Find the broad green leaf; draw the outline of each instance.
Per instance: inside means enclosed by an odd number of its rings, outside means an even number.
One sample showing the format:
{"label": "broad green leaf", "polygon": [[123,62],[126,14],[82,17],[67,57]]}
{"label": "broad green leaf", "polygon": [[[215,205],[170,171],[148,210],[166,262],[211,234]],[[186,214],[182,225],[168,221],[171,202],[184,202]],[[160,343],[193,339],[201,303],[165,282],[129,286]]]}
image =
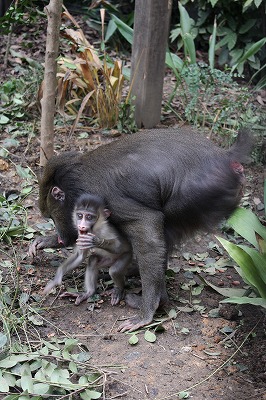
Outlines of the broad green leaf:
{"label": "broad green leaf", "polygon": [[243,5],[243,11],[241,12],[245,12],[250,6],[253,2],[253,0],[246,0],[244,4]]}
{"label": "broad green leaf", "polygon": [[40,315],[36,314],[32,314],[28,316],[28,320],[34,325],[38,326],[42,326],[43,324],[43,319]]}
{"label": "broad green leaf", "polygon": [[32,372],[35,371],[37,371],[40,367],[41,369],[42,364],[42,360],[41,359],[37,359],[39,360],[36,360],[30,363],[30,368]]}
{"label": "broad green leaf", "polygon": [[3,348],[7,342],[8,339],[6,335],[2,333],[0,333],[0,348]]}
{"label": "broad green leaf", "polygon": [[235,32],[231,32],[231,33],[232,34],[228,35],[227,39],[228,37],[228,49],[231,50],[233,49],[236,43],[237,39],[237,34]]}
{"label": "broad green leaf", "polygon": [[259,306],[266,308],[266,300],[261,298],[242,297],[230,297],[232,298],[225,299],[220,302],[223,303],[227,303],[244,304],[249,304]]}
{"label": "broad green leaf", "polygon": [[13,355],[11,356],[6,358],[0,361],[0,368],[10,368],[14,366],[20,362],[26,361],[28,360],[28,356],[23,355],[19,355],[17,356]]}
{"label": "broad green leaf", "polygon": [[156,335],[152,332],[150,330],[146,330],[144,335],[144,339],[149,342],[152,343],[156,341]]}
{"label": "broad green leaf", "polygon": [[79,362],[83,362],[84,363],[90,360],[91,356],[89,352],[88,352],[82,351],[84,352],[79,353],[77,359]]}
{"label": "broad green leaf", "polygon": [[183,35],[183,39],[189,58],[190,58],[190,62],[191,64],[195,64],[196,62],[196,52],[194,40],[191,34],[192,33],[186,33]]}
{"label": "broad green leaf", "polygon": [[214,7],[216,5],[219,0],[210,0],[212,7]]}
{"label": "broad green leaf", "polygon": [[88,380],[86,375],[84,375],[80,377],[78,382],[79,384],[84,386],[88,384]]}
{"label": "broad green leaf", "polygon": [[47,393],[48,393],[49,389],[50,389],[50,385],[45,383],[37,383],[33,385],[33,393],[34,393],[38,395],[43,395]]}
{"label": "broad green leaf", "polygon": [[238,63],[233,66],[231,72],[232,72],[237,68],[239,64],[245,61],[252,55],[257,53],[262,47],[266,42],[266,38],[264,38],[256,42],[252,45],[250,47],[243,55],[238,62]]}
{"label": "broad green leaf", "polygon": [[87,389],[84,392],[80,393],[80,397],[84,400],[92,400],[99,399],[101,397],[102,393],[95,391]]}
{"label": "broad green leaf", "polygon": [[42,343],[49,349],[54,350],[58,350],[58,346],[56,346],[50,342],[49,342],[45,340],[43,340]]}
{"label": "broad green leaf", "polygon": [[[16,378],[13,374],[7,373],[3,373],[3,377],[9,386],[10,387],[14,387],[16,384]],[[1,389],[1,384],[0,387]]]}
{"label": "broad green leaf", "polygon": [[126,24],[120,19],[113,14],[111,14],[111,19],[113,20],[117,27],[119,31],[126,40],[132,45],[133,43],[133,29]]}
{"label": "broad green leaf", "polygon": [[0,377],[0,392],[9,392],[9,385],[5,378],[4,377]]}
{"label": "broad green leaf", "polygon": [[215,18],[213,27],[213,31],[210,37],[209,42],[209,49],[208,53],[209,63],[210,69],[213,70],[214,69],[215,57],[215,49],[216,39],[217,27],[216,18]]}
{"label": "broad green leaf", "polygon": [[175,54],[170,52],[169,49],[168,49],[166,53],[166,57],[165,61],[166,65],[172,69],[173,69],[174,72],[176,76],[178,76],[182,69],[184,65],[184,63],[181,59],[180,57],[179,57]]}
{"label": "broad green leaf", "polygon": [[177,317],[177,313],[175,309],[171,309],[168,313],[169,318],[174,319]]}
{"label": "broad green leaf", "polygon": [[256,268],[257,273],[258,273],[265,284],[265,288],[266,286],[266,254],[262,254],[260,253],[256,250],[244,245],[240,245],[239,247],[243,249],[252,259]]}
{"label": "broad green leaf", "polygon": [[241,268],[246,278],[251,285],[257,289],[261,297],[266,298],[266,286],[261,278],[255,265],[250,255],[244,251],[241,247],[234,244],[220,237],[216,237],[221,243],[229,254],[236,262]]}
{"label": "broad green leaf", "polygon": [[78,371],[78,370],[77,366],[75,362],[71,361],[69,364],[69,370],[73,373],[77,373]]}
{"label": "broad green leaf", "polygon": [[6,124],[10,121],[9,118],[3,115],[1,115],[0,118],[0,124]]}
{"label": "broad green leaf", "polygon": [[67,339],[65,343],[64,350],[72,351],[75,346],[77,346],[78,342],[76,339],[75,339],[69,338],[71,339]]}
{"label": "broad green leaf", "polygon": [[255,247],[258,249],[258,244],[255,233],[256,232],[266,241],[266,229],[260,222],[258,218],[251,210],[242,208],[238,208],[228,220],[228,224],[240,235],[243,237]]}
{"label": "broad green leaf", "polygon": [[108,24],[105,35],[105,42],[107,42],[112,36],[117,29],[117,26],[115,22],[111,19]]}
{"label": "broad green leaf", "polygon": [[190,17],[184,6],[180,3],[182,2],[178,2],[178,6],[180,15],[180,23],[182,35],[186,34],[191,32],[191,22]]}
{"label": "broad green leaf", "polygon": [[246,33],[247,32],[254,26],[257,21],[256,19],[248,19],[239,29],[239,33],[242,34]]}
{"label": "broad green leaf", "polygon": [[128,339],[129,344],[133,345],[137,344],[139,340],[137,335],[136,334],[132,334],[129,339],[129,341]]}
{"label": "broad green leaf", "polygon": [[33,388],[33,379],[31,373],[30,366],[28,363],[24,363],[22,366],[21,371],[21,386],[23,390],[24,391],[28,391],[28,393],[34,393]]}

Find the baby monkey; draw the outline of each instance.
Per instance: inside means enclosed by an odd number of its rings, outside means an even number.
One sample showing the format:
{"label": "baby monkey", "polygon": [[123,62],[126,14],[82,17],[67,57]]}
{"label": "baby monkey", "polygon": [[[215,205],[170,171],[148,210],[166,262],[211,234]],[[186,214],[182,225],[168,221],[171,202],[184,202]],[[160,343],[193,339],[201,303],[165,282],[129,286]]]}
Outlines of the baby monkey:
{"label": "baby monkey", "polygon": [[110,211],[105,206],[104,202],[100,197],[89,194],[82,194],[78,199],[75,205],[73,213],[73,221],[78,230],[78,238],[72,255],[68,257],[58,269],[54,278],[46,286],[43,292],[45,294],[49,293],[54,287],[61,284],[63,276],[67,273],[78,267],[85,259],[88,255],[88,262],[85,273],[85,292],[81,293],[63,293],[61,297],[71,296],[76,298],[75,304],[78,305],[96,292],[99,267],[110,267],[109,273],[114,283],[114,287],[111,294],[111,304],[114,305],[118,304],[120,300],[124,298],[125,276],[132,257],[131,244],[106,220],[110,215]]}

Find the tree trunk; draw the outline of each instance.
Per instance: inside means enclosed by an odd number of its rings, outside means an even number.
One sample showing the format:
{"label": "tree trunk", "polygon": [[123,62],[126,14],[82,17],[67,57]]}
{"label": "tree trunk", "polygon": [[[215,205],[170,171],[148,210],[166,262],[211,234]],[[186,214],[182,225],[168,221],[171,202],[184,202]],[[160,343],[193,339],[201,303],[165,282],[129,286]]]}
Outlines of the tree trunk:
{"label": "tree trunk", "polygon": [[46,44],[45,65],[44,82],[43,97],[41,101],[42,110],[41,121],[41,137],[40,160],[40,166],[43,167],[54,152],[54,126],[55,104],[55,96],[57,81],[56,82],[57,64],[57,60],[59,45],[59,33],[61,22],[61,16],[63,0],[50,0],[49,5],[45,8],[48,18],[47,35]]}
{"label": "tree trunk", "polygon": [[172,0],[135,0],[134,32],[132,56],[132,70],[131,74],[132,88],[132,95],[136,96],[135,105],[135,119],[138,127],[151,128],[160,122],[165,64],[166,46],[169,33],[169,22],[172,5]]}

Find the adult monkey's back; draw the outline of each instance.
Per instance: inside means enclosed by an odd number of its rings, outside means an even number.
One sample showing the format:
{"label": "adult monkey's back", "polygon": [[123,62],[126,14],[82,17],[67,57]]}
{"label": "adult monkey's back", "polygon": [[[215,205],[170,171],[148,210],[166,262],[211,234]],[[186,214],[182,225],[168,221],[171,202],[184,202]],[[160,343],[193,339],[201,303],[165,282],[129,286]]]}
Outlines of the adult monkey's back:
{"label": "adult monkey's back", "polygon": [[37,249],[53,246],[58,247],[58,242],[66,246],[75,243],[77,234],[72,224],[71,215],[75,200],[83,191],[103,196],[112,212],[111,220],[130,240],[139,266],[142,284],[142,297],[140,314],[137,318],[126,321],[119,329],[124,330],[133,330],[150,323],[159,304],[167,301],[165,274],[168,253],[174,243],[200,229],[207,230],[232,213],[240,201],[245,180],[241,163],[245,161],[251,149],[251,140],[245,131],[239,134],[236,144],[227,150],[216,147],[208,140],[197,134],[192,134],[181,129],[160,129],[131,135],[83,154],[75,153],[64,153],[49,160],[44,170],[40,183],[40,210],[44,216],[53,218],[59,236],[36,238],[30,248],[30,253],[35,254]]}

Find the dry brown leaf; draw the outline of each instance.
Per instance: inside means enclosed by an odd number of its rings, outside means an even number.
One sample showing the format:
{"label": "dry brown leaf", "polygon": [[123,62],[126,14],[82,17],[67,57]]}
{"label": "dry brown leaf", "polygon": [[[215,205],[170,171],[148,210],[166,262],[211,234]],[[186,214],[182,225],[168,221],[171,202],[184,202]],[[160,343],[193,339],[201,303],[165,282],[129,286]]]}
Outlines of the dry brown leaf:
{"label": "dry brown leaf", "polygon": [[5,160],[1,159],[0,160],[0,171],[7,171],[9,169],[9,165]]}

